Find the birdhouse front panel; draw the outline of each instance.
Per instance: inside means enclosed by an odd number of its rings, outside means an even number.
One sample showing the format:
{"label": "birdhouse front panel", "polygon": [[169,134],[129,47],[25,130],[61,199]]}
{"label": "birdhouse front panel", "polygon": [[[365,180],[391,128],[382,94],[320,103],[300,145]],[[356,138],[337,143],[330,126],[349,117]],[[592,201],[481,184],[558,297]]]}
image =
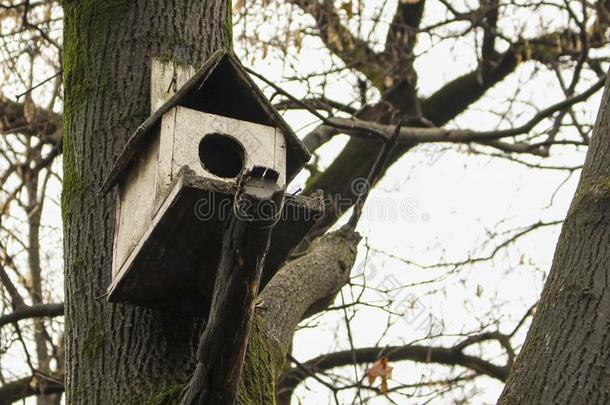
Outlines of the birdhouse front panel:
{"label": "birdhouse front panel", "polygon": [[280,175],[278,183],[284,187],[286,180],[286,142],[282,132],[275,128],[207,113],[178,106],[167,112],[163,117],[161,127],[157,187],[154,194],[160,201],[166,193],[167,189],[183,167],[188,166],[197,176],[233,183],[244,168],[248,170],[256,165],[275,169]]}

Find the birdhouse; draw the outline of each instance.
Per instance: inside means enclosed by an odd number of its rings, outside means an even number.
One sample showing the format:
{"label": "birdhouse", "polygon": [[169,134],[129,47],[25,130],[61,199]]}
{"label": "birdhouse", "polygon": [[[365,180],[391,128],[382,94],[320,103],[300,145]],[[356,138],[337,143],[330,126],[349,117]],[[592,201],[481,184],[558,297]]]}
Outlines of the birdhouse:
{"label": "birdhouse", "polygon": [[[282,187],[292,180],[310,158],[309,153],[250,77],[235,56],[219,50],[199,70],[154,60],[151,75],[151,115],[131,136],[102,187],[102,192],[106,193],[116,186],[117,194],[113,251],[112,279],[108,291],[108,300],[147,306],[169,306],[193,315],[206,316],[210,305],[222,243],[223,225],[231,212],[238,176],[244,171],[259,166],[272,169],[279,174],[278,184]],[[274,227],[260,285],[266,284],[315,222],[323,207],[321,196],[311,197],[286,195],[281,220]]]}

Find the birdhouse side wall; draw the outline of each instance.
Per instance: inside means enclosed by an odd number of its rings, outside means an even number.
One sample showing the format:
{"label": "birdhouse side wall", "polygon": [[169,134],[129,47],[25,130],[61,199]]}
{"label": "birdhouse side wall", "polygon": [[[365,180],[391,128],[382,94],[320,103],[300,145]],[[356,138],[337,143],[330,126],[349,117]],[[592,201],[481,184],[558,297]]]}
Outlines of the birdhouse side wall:
{"label": "birdhouse side wall", "polygon": [[148,143],[143,149],[133,160],[128,168],[125,177],[119,182],[113,257],[113,276],[117,275],[123,265],[149,227],[154,213],[154,196],[157,174],[157,161],[160,145],[158,133],[153,135]]}

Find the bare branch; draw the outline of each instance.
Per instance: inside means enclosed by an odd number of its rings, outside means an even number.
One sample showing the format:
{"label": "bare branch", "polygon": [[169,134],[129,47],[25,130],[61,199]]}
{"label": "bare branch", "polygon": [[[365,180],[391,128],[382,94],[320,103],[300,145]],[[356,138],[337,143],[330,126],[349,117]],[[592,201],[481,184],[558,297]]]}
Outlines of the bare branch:
{"label": "bare branch", "polygon": [[[508,129],[489,131],[479,131],[467,129],[423,128],[405,127],[401,128],[397,141],[403,143],[452,142],[456,143],[485,142],[496,141],[500,139],[520,135],[527,133],[543,120],[564,109],[587,99],[601,89],[607,78],[603,77],[588,89],[580,94],[569,97],[560,102],[541,110],[528,121],[520,126]],[[395,125],[383,125],[373,122],[369,122],[356,119],[329,118],[326,123],[351,135],[389,139],[395,130]]]}
{"label": "bare branch", "polygon": [[499,366],[477,357],[464,354],[461,347],[444,348],[440,347],[413,345],[400,346],[376,347],[361,348],[325,354],[305,362],[299,367],[292,368],[282,376],[278,384],[278,391],[292,391],[302,382],[310,376],[305,370],[317,373],[321,373],[331,369],[350,365],[355,361],[359,363],[371,363],[383,357],[387,357],[391,361],[412,361],[424,363],[434,363],[451,366],[459,366],[467,368],[501,381],[505,381],[508,373],[508,368],[504,366]]}
{"label": "bare branch", "polygon": [[363,74],[373,83],[383,83],[383,78],[387,69],[388,64],[383,54],[379,54],[372,50],[366,41],[356,37],[341,22],[338,14],[331,2],[326,1],[322,3],[317,0],[285,0],[289,3],[297,6],[314,18],[322,40],[331,52],[332,52],[344,61],[346,65],[358,71]]}
{"label": "bare branch", "polygon": [[60,393],[64,392],[63,376],[55,376],[52,378],[45,378],[37,376],[32,376],[10,382],[0,387],[0,405],[9,405],[35,395]]}
{"label": "bare branch", "polygon": [[63,126],[63,121],[62,116],[58,114],[39,107],[32,102],[28,97],[24,103],[17,103],[0,94],[0,134],[7,133],[21,133],[30,136],[38,136],[45,143],[54,145],[58,144],[62,136]]}
{"label": "bare branch", "polygon": [[27,319],[43,317],[52,317],[63,316],[64,312],[64,303],[55,303],[53,304],[42,304],[31,306],[27,306],[20,308],[9,314],[0,317],[0,327],[16,322]]}

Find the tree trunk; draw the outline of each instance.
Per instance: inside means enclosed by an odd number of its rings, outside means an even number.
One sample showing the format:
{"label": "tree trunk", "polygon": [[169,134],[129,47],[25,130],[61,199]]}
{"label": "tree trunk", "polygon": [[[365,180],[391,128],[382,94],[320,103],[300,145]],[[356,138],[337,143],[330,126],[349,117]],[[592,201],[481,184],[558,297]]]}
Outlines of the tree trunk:
{"label": "tree trunk", "polygon": [[[42,210],[42,205],[44,198],[38,194],[39,182],[39,174],[32,171],[27,174],[31,178],[26,187],[27,197],[28,201],[27,205],[28,219],[28,246],[29,288],[32,305],[39,305],[43,303],[42,279],[42,270],[40,254],[40,229]],[[43,373],[50,374],[50,357],[47,348],[47,334],[45,327],[44,319],[40,318],[33,319],[34,329],[34,342],[36,350],[37,370]],[[43,394],[37,397],[37,405],[52,405],[58,403],[57,399],[57,395],[45,395]],[[40,157],[38,149],[32,149],[30,153],[34,154],[34,158]]]}
{"label": "tree trunk", "polygon": [[509,375],[508,381],[498,404],[552,404],[589,405],[610,403],[610,374],[607,370],[610,359],[610,283],[609,279],[610,263],[610,90],[607,82],[592,140],[579,184],[561,233],[550,273],[531,327],[519,356]]}
{"label": "tree trunk", "polygon": [[64,58],[65,105],[64,110],[64,185],[62,204],[65,234],[66,358],[66,397],[69,404],[173,404],[194,365],[194,354],[203,323],[171,313],[108,303],[103,296],[110,281],[114,219],[115,195],[100,199],[95,194],[130,133],[149,115],[149,77],[152,57],[159,57],[199,67],[216,49],[231,47],[231,6],[226,0],[191,1],[173,0],[144,2],[128,0],[99,1],[91,0],[67,0],[63,2],[65,15]]}

